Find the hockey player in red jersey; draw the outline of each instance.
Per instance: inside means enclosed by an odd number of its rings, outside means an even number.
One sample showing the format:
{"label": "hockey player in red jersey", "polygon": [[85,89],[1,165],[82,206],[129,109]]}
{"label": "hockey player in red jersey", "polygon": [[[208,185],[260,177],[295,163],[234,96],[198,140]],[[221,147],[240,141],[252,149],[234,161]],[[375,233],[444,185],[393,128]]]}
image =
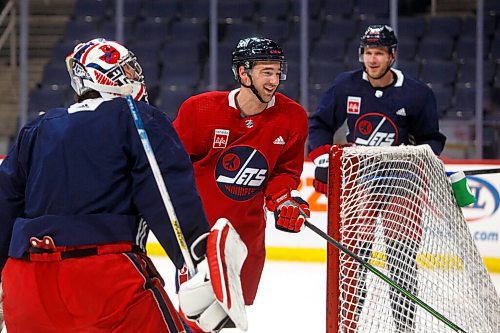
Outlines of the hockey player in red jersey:
{"label": "hockey player in red jersey", "polygon": [[296,102],[276,91],[281,81],[286,79],[287,69],[284,53],[278,44],[266,38],[254,37],[240,40],[232,54],[233,72],[241,87],[232,91],[213,91],[191,97],[182,104],[174,125],[193,163],[196,181],[210,224],[224,216],[230,220],[248,248],[248,256],[242,268],[242,281],[245,303],[250,306],[254,302],[265,260],[265,246],[266,208],[274,212],[277,229],[295,233],[302,229],[304,220],[309,216],[308,203],[296,192],[304,161],[304,147],[307,134],[307,116],[305,110]]}
{"label": "hockey player in red jersey", "polygon": [[[212,331],[229,316],[239,327],[246,328],[243,297],[238,273],[246,254],[245,246],[226,219],[221,219],[210,229],[196,186],[191,162],[172,125],[161,111],[146,103],[147,95],[141,68],[134,55],[121,44],[99,38],[76,46],[66,60],[72,86],[76,93],[76,103],[67,108],[52,108],[22,128],[15,144],[0,167],[0,331],[4,320],[9,333],[78,333],[101,332],[128,333],[189,333],[164,290],[163,281],[144,250],[148,232],[152,231],[177,268],[181,268],[185,261],[197,264],[197,271],[179,293],[179,305],[208,331]],[[156,156],[158,172],[168,187],[172,205],[178,217],[177,230],[173,229],[149,161],[151,154]],[[120,97],[125,89],[135,100],[135,107],[152,147],[147,156],[141,144],[144,132],[139,135],[126,100]],[[192,250],[183,252],[177,240],[183,233],[184,247]],[[230,291],[221,296],[220,288],[223,284]]]}

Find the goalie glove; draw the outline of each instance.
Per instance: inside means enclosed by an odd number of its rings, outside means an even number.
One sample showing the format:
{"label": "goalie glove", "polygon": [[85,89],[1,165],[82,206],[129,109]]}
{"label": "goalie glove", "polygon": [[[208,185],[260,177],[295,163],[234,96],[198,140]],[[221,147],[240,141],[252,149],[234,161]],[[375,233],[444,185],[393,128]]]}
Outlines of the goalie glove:
{"label": "goalie glove", "polygon": [[247,248],[236,231],[227,219],[220,218],[212,228],[207,240],[206,259],[199,263],[197,267],[198,271],[192,278],[180,285],[178,294],[180,307],[185,316],[197,324],[204,332],[217,332],[224,327],[237,327],[246,332],[248,326],[240,276],[241,268],[247,255]]}
{"label": "goalie glove", "polygon": [[313,185],[316,191],[323,194],[327,194],[328,187],[327,182],[328,178],[329,156],[331,145],[324,145],[315,149],[309,153],[309,157],[313,162],[315,166],[315,177],[313,181]]}
{"label": "goalie glove", "polygon": [[297,190],[290,191],[286,189],[273,196],[267,203],[268,210],[274,211],[275,221],[275,225],[278,230],[295,233],[301,231],[304,227],[305,220],[310,217],[309,204],[302,198]]}

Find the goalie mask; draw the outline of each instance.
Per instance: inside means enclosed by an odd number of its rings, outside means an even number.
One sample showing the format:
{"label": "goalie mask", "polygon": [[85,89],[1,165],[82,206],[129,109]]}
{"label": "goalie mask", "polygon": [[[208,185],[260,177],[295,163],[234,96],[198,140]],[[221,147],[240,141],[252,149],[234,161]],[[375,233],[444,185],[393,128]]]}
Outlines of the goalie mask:
{"label": "goalie mask", "polygon": [[119,43],[100,38],[84,43],[78,44],[70,55],[66,59],[66,65],[71,81],[71,86],[79,96],[93,90],[99,92],[103,98],[109,99],[124,95],[132,94],[133,99],[148,102],[147,93],[142,69],[133,53]]}

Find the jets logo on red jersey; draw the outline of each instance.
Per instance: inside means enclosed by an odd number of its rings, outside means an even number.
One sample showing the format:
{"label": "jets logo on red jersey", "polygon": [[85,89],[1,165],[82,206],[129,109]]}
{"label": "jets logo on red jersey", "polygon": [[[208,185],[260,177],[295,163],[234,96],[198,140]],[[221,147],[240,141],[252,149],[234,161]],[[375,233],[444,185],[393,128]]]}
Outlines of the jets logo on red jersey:
{"label": "jets logo on red jersey", "polygon": [[249,199],[257,194],[263,187],[268,176],[268,164],[264,156],[256,149],[246,146],[236,146],[223,153],[218,160],[215,172],[216,182],[220,190],[229,197],[235,200],[241,201]]}
{"label": "jets logo on red jersey", "polygon": [[396,144],[398,141],[398,128],[391,119],[382,114],[376,113],[369,113],[362,116],[356,121],[354,129],[354,138],[356,144],[366,146],[390,146]]}

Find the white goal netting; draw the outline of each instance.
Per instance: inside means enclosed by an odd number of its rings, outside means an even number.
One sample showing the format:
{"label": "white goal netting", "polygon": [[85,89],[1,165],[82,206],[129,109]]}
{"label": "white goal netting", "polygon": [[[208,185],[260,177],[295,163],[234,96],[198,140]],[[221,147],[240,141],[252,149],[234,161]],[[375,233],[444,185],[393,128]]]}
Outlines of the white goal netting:
{"label": "white goal netting", "polygon": [[[339,207],[330,207],[330,211],[338,211],[333,223],[340,234],[340,240],[347,248],[380,271],[408,292],[416,296],[428,306],[465,332],[476,333],[500,333],[500,300],[474,242],[461,210],[457,205],[442,163],[428,146],[404,147],[346,147],[330,157],[337,160],[336,168],[332,162],[330,170],[330,180],[335,179],[335,172],[340,183],[340,200],[333,200],[331,192],[329,199],[331,206],[337,202]],[[333,271],[329,267],[329,274],[338,274],[338,300],[333,300],[338,311],[338,332],[427,332],[431,333],[460,331],[436,317],[345,254],[340,251],[339,258],[340,266]]]}

